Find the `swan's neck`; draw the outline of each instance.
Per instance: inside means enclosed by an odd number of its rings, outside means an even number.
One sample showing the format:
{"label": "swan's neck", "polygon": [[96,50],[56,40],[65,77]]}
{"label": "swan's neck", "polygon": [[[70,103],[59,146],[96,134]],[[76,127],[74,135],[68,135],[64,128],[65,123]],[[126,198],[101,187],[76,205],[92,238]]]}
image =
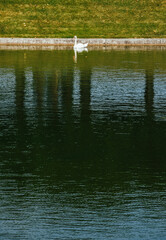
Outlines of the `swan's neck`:
{"label": "swan's neck", "polygon": [[77,45],[77,38],[75,38],[75,45]]}

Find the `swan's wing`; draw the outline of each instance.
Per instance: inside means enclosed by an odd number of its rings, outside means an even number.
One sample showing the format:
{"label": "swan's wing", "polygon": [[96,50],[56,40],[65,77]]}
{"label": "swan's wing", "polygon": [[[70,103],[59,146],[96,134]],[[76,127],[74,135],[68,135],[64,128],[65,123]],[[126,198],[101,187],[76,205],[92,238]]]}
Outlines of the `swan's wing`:
{"label": "swan's wing", "polygon": [[88,45],[88,43],[84,44],[84,47],[87,47]]}
{"label": "swan's wing", "polygon": [[79,43],[75,45],[74,44],[74,48],[77,49],[82,48],[86,48],[88,44],[85,44]]}
{"label": "swan's wing", "polygon": [[80,43],[78,44],[77,45],[78,49],[80,47],[84,47],[84,44]]}

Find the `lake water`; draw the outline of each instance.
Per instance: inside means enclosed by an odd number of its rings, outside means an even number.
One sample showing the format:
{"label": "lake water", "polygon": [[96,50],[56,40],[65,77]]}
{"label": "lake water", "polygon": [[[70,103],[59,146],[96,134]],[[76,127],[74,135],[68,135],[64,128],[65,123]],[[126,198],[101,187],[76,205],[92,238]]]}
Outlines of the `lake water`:
{"label": "lake water", "polygon": [[76,54],[71,50],[0,50],[0,239],[4,240],[29,239],[111,239],[115,240],[126,239],[166,239],[166,75],[166,49],[132,49],[125,49],[93,50]]}

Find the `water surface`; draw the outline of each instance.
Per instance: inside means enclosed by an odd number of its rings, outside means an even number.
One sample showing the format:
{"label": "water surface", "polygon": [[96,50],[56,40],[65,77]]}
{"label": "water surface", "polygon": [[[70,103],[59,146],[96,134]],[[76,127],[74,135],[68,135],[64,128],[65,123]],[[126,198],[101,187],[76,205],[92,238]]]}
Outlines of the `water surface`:
{"label": "water surface", "polygon": [[127,50],[92,51],[75,54],[72,50],[60,51],[0,50],[0,213],[0,239],[138,239],[166,239],[166,187],[165,183],[166,177],[166,77],[166,50]]}

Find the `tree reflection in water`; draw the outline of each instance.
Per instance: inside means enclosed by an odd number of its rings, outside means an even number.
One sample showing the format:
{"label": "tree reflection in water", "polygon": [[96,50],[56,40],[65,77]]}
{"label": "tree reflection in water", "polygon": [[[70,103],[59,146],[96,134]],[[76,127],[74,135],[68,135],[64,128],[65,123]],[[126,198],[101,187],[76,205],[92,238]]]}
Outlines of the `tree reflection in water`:
{"label": "tree reflection in water", "polygon": [[[25,228],[31,224],[37,224],[45,237],[46,229],[40,227],[44,225],[51,232],[51,225],[56,228],[55,220],[58,219],[58,229],[65,225],[71,227],[71,222],[78,225],[78,239],[83,238],[81,224],[85,224],[84,219],[94,219],[93,226],[97,235],[99,230],[104,234],[107,228],[107,236],[111,236],[115,239],[120,239],[118,225],[123,233],[127,234],[126,229],[134,229],[135,234],[133,239],[140,235],[141,230],[134,223],[138,223],[142,226],[149,219],[149,224],[146,229],[149,235],[153,225],[152,217],[160,218],[158,223],[158,231],[155,236],[163,235],[164,217],[162,217],[162,200],[165,196],[164,183],[165,177],[164,173],[166,152],[165,146],[166,138],[166,126],[165,121],[159,121],[156,117],[156,110],[155,106],[159,104],[155,98],[155,87],[156,67],[159,73],[159,79],[165,78],[165,68],[163,64],[164,52],[128,51],[92,51],[79,54],[76,65],[72,60],[73,51],[27,51],[24,60],[24,52],[18,51],[0,51],[0,57],[1,69],[14,78],[11,73],[14,69],[15,79],[10,87],[11,78],[4,78],[10,88],[10,94],[14,96],[14,105],[10,104],[11,98],[6,103],[3,97],[5,91],[9,91],[9,87],[1,88],[0,101],[1,107],[0,122],[3,138],[0,143],[1,161],[0,177],[2,181],[0,187],[1,195],[6,206],[10,206],[10,210],[4,207],[2,209],[3,218],[0,222],[3,226],[6,219],[14,218],[19,224],[13,228],[17,231],[21,221]],[[137,86],[142,86],[142,94],[138,95]],[[79,85],[76,90],[74,85],[77,77]],[[56,238],[57,234],[52,234],[48,239]],[[9,111],[10,105],[14,106],[15,111]],[[160,198],[160,203],[154,197],[154,193]],[[164,105],[164,99],[161,94],[160,101]],[[21,231],[23,238],[29,237]],[[116,220],[117,226],[110,224]],[[104,219],[105,223],[96,225]],[[8,230],[13,237],[9,224]],[[77,106],[73,105],[77,97]],[[21,211],[26,217],[22,218]],[[131,73],[140,73],[132,76]],[[155,63],[157,58],[157,67]],[[17,217],[14,212],[18,213]]]}

